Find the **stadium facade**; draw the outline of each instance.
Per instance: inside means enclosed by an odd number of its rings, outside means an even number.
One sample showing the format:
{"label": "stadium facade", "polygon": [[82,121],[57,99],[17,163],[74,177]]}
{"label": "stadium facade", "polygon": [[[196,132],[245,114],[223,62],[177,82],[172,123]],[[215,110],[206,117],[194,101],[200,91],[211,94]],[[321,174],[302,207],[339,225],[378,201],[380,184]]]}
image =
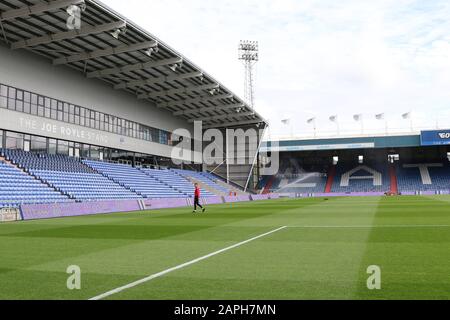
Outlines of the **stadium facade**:
{"label": "stadium facade", "polygon": [[306,196],[322,195],[395,194],[418,194],[422,193],[437,194],[450,193],[450,130],[431,130],[418,133],[391,135],[320,139],[275,141],[263,143],[261,150],[262,163],[266,163],[263,156],[268,153],[280,153],[280,170],[277,174],[261,177],[260,186],[264,193],[272,192],[289,193]]}
{"label": "stadium facade", "polygon": [[[2,151],[2,165],[11,166],[40,181],[73,200],[81,200],[60,190],[58,184],[35,174],[33,170],[58,171],[59,167],[56,162],[65,162],[68,169],[76,172],[99,173],[110,180],[106,173],[93,167],[81,168],[72,162],[93,161],[128,165],[133,168],[162,168],[189,169],[195,171],[212,171],[239,189],[254,187],[258,177],[253,175],[261,137],[267,124],[247,103],[195,64],[157,38],[98,1],[86,0],[27,1],[7,0],[0,3],[0,144]],[[257,131],[257,141],[252,146],[247,140],[225,139],[218,148],[226,154],[226,162],[205,164],[202,152],[206,144],[201,140],[206,129],[225,133],[230,128]],[[150,197],[117,178],[116,183],[145,198]],[[242,156],[227,153],[231,145],[234,150],[243,146],[245,162],[236,161]],[[1,203],[21,203],[25,200],[9,201],[10,192],[3,191]],[[181,153],[173,151],[181,143],[190,150]],[[7,176],[15,181],[17,172],[10,171]],[[198,124],[201,120],[200,135],[196,132]]]}

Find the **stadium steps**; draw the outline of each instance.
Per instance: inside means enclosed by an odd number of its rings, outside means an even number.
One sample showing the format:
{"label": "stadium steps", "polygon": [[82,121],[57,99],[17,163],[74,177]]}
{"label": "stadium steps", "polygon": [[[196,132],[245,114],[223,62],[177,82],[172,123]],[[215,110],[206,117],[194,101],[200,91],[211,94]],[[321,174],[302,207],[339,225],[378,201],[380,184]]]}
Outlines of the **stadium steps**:
{"label": "stadium steps", "polygon": [[58,189],[42,179],[34,175],[30,172],[24,168],[3,157],[0,157],[0,161],[1,161],[6,164],[17,169],[36,180],[45,185],[56,192],[62,195],[67,197],[69,199],[75,200],[74,198]]}
{"label": "stadium steps", "polygon": [[262,194],[269,194],[274,182],[276,178],[275,176],[271,176],[268,181],[263,190]]}
{"label": "stadium steps", "polygon": [[398,182],[396,170],[395,165],[391,164],[389,168],[390,180],[391,185],[390,190],[391,194],[398,194],[399,192],[398,186]]}
{"label": "stadium steps", "polygon": [[334,164],[332,167],[331,165],[329,172],[328,171],[328,176],[326,186],[324,192],[327,193],[331,193],[335,177],[336,173],[336,167]]}

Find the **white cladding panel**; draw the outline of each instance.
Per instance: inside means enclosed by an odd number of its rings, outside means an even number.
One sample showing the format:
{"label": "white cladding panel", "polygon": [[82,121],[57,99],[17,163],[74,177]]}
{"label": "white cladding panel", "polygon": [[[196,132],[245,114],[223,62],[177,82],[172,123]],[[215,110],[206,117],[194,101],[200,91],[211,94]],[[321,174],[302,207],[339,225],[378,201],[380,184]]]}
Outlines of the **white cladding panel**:
{"label": "white cladding panel", "polygon": [[[75,125],[18,112],[5,109],[0,109],[0,129],[22,132],[28,134],[42,136],[76,142],[80,143],[89,144],[130,151],[155,155],[171,158],[173,148],[170,146],[138,139],[132,138]],[[182,160],[190,161],[192,155],[186,154]],[[201,155],[195,155],[201,158]]]}
{"label": "white cladding panel", "polygon": [[0,82],[12,86],[91,109],[109,114],[156,128],[171,132],[179,128],[185,128],[192,132],[193,125],[182,119],[174,117],[172,113],[158,108],[147,101],[138,100],[135,96],[123,91],[115,90],[106,83],[95,79],[88,79],[81,73],[64,66],[53,66],[50,61],[23,50],[13,51],[0,43]]}

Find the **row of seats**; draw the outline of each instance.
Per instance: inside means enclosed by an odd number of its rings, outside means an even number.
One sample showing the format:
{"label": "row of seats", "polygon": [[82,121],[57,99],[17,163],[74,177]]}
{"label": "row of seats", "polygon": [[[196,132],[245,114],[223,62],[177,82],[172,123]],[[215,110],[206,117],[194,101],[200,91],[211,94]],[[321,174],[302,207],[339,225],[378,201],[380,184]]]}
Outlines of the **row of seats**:
{"label": "row of seats", "polygon": [[14,166],[3,161],[0,161],[0,207],[17,207],[23,204],[38,204],[73,201],[66,196],[58,192],[57,191]]}
{"label": "row of seats", "polygon": [[216,182],[217,179],[212,175],[208,173],[203,173],[191,171],[189,170],[173,169],[172,171],[182,176],[188,177],[196,180],[208,186],[219,193],[223,193],[227,194],[231,191],[230,190],[217,183]]}
{"label": "row of seats", "polygon": [[446,191],[450,190],[450,166],[446,163],[429,163],[427,164],[405,164],[397,166],[398,185],[400,190],[404,192],[429,191]]}
{"label": "row of seats", "polygon": [[193,183],[186,177],[192,177],[211,187],[206,190],[202,189],[202,197],[209,197],[217,195],[208,190],[216,190],[218,194],[229,190],[216,183],[216,179],[213,175],[206,173],[199,173],[186,170],[162,170],[135,168],[128,165],[78,159],[60,155],[48,155],[36,154],[19,150],[6,150],[2,149],[1,154],[5,160],[0,162],[0,207],[18,206],[27,203],[45,203],[125,199],[160,198],[179,198],[192,197],[194,192]]}
{"label": "row of seats", "polygon": [[[335,167],[336,171],[333,177],[333,183],[331,187],[331,193],[337,193],[372,192],[389,192],[391,189],[391,175],[389,171],[389,164],[350,164],[340,163]],[[407,164],[395,164],[395,171],[392,175],[396,174],[399,192],[406,192],[435,191],[450,191],[450,166],[447,162],[445,163]],[[321,193],[325,191],[327,176],[314,173],[302,172],[302,173],[289,176],[281,174],[274,177],[268,177],[262,180],[266,183],[261,185],[262,189],[268,182],[272,183],[271,192],[290,193]]]}
{"label": "row of seats", "polygon": [[277,190],[281,193],[323,193],[325,189],[327,178],[324,174],[316,172],[309,173],[299,173],[297,174],[280,176],[274,179],[271,189],[271,191]]}
{"label": "row of seats", "polygon": [[4,150],[3,153],[6,158],[55,189],[69,198],[84,201],[90,201],[120,199],[132,199],[141,198],[139,195],[121,186],[82,163],[79,159],[61,155],[36,154],[19,150]]}
{"label": "row of seats", "polygon": [[84,163],[122,186],[146,198],[183,198],[187,195],[169,185],[162,182],[145,173],[139,169],[126,165],[102,162],[87,160],[83,160]]}
{"label": "row of seats", "polygon": [[333,193],[365,192],[386,192],[390,191],[390,177],[388,171],[388,165],[377,165],[373,164],[361,165],[355,165],[339,164],[336,168],[336,172],[332,189]]}
{"label": "row of seats", "polygon": [[[145,173],[150,176],[162,182],[171,186],[175,189],[181,192],[184,196],[188,197],[192,197],[195,188],[192,182],[180,175],[170,170],[143,169],[140,169]],[[210,197],[215,195],[206,190],[201,189],[201,195],[204,197]]]}
{"label": "row of seats", "polygon": [[333,175],[333,183],[331,187],[331,193],[338,193],[369,192],[386,192],[390,190],[390,180],[387,165],[384,167],[375,165],[339,164],[335,167],[334,176],[332,171],[327,173],[315,172],[309,172],[302,168],[296,167],[295,174],[292,174],[290,169],[286,169],[283,174],[278,175],[271,179],[264,179],[268,184],[270,180],[272,184],[270,192],[289,193],[325,193],[329,174]]}
{"label": "row of seats", "polygon": [[72,198],[85,201],[107,200],[124,199],[137,199],[141,197],[135,193],[123,187],[111,180],[101,174],[91,173],[60,172],[44,170],[31,170],[30,172],[36,176]]}
{"label": "row of seats", "polygon": [[76,172],[95,173],[88,167],[83,165],[78,159],[62,155],[36,154],[19,150],[2,150],[2,156],[11,161],[15,164],[22,168],[26,168],[29,170],[42,170],[66,172]]}

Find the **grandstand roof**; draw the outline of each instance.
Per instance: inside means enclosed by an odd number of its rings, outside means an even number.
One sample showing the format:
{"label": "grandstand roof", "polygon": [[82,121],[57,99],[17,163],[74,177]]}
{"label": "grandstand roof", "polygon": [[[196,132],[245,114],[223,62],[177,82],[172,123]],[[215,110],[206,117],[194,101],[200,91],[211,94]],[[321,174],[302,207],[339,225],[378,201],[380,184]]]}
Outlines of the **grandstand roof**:
{"label": "grandstand roof", "polygon": [[[66,65],[85,74],[87,78],[95,78],[105,81],[118,90],[124,90],[135,95],[140,99],[152,101],[160,108],[171,111],[175,116],[184,118],[188,121],[204,120],[204,128],[239,126],[265,123],[262,117],[256,113],[241,99],[223,85],[193,63],[157,38],[98,1],[94,0],[58,0],[52,1],[30,0],[0,0],[0,39],[8,44],[13,50],[24,49],[52,60],[54,65]],[[83,6],[81,29],[69,30],[66,25],[69,16],[66,10],[71,5]]]}
{"label": "grandstand roof", "polygon": [[261,152],[272,151],[288,152],[303,151],[337,150],[350,149],[360,149],[383,148],[414,147],[422,146],[421,139],[421,134],[378,136],[354,137],[330,138],[318,139],[292,140],[272,141],[262,143]]}

